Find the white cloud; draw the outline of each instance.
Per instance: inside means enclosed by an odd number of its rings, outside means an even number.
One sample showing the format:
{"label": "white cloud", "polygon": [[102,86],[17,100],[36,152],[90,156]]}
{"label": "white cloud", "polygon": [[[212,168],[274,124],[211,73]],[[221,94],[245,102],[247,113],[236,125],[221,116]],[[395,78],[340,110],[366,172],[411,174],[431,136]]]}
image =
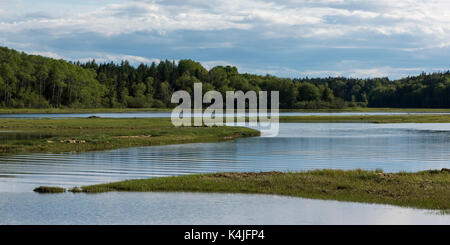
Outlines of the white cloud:
{"label": "white cloud", "polygon": [[366,68],[362,68],[350,70],[346,76],[357,78],[366,78],[383,77],[400,78],[405,77],[411,75],[415,75],[425,71],[430,72],[437,72],[441,71],[442,72],[447,70],[444,68],[438,69],[440,68],[435,68],[413,67],[393,67],[386,66],[382,67]]}
{"label": "white cloud", "polygon": [[144,57],[131,55],[106,55],[106,59],[105,57],[104,59],[112,61],[118,61],[127,60],[131,62],[140,63],[145,63],[160,62],[160,60],[158,59],[149,59]]}
{"label": "white cloud", "polygon": [[314,69],[306,69],[304,70],[288,68],[289,67],[270,66],[255,69],[243,67],[244,72],[248,72],[254,74],[266,75],[267,74],[283,77],[342,77],[365,78],[388,77],[392,79],[399,79],[408,76],[420,74],[422,72],[446,72],[448,68],[413,67],[401,67],[379,66],[370,67],[356,66],[353,61],[343,61],[330,69],[325,70],[320,68]]}
{"label": "white cloud", "polygon": [[113,54],[97,53],[97,54],[82,58],[70,59],[69,57],[69,60],[77,60],[81,62],[85,62],[90,61],[95,59],[98,63],[110,62],[119,63],[126,60],[127,61],[131,64],[134,65],[138,65],[142,63],[144,63],[149,64],[153,62],[158,63],[160,62],[160,60],[155,58],[151,59],[139,56],[122,54]]}
{"label": "white cloud", "polygon": [[[128,60],[133,64],[159,62],[154,57],[194,57],[208,68],[218,65],[231,65],[231,60],[244,72],[285,76],[355,76],[367,77],[382,76],[397,77],[403,74],[419,73],[423,70],[432,71],[432,65],[421,68],[426,62],[441,67],[446,66],[446,52],[450,46],[450,1],[444,0],[260,0],[150,0],[146,1],[128,0],[111,4],[106,1],[92,1],[73,5],[62,1],[57,4],[37,5],[32,9],[28,7],[31,0],[20,1],[11,1],[8,7],[1,6],[0,25],[0,44],[18,49],[53,51],[37,53],[51,57],[60,57],[54,50],[68,59],[85,61],[94,58],[100,62]],[[281,67],[288,64],[296,69]],[[267,65],[279,63],[280,67]],[[131,41],[124,40],[125,35]],[[70,40],[69,45],[63,42]],[[441,60],[434,59],[438,55]]]}
{"label": "white cloud", "polygon": [[236,66],[231,63],[226,61],[203,61],[199,63],[208,70],[209,70],[216,66]]}
{"label": "white cloud", "polygon": [[182,45],[175,46],[171,47],[172,49],[177,50],[182,50],[191,49],[189,50],[196,49],[216,49],[221,48],[219,49],[228,48],[234,48],[236,47],[234,43],[230,42],[222,42],[218,41],[220,42],[208,43],[204,43],[206,42],[200,43],[195,43],[195,44],[190,46]]}
{"label": "white cloud", "polygon": [[382,67],[360,68],[337,69],[335,70],[306,70],[302,72],[298,73],[300,77],[306,76],[313,77],[329,77],[327,76],[336,77],[340,77],[365,78],[388,77],[392,79],[397,79],[413,75],[417,75],[424,71],[429,72],[444,72],[448,70],[448,68],[436,68],[414,67],[400,67],[380,66]]}
{"label": "white cloud", "polygon": [[30,47],[34,45],[32,43],[22,42],[8,41],[7,38],[3,37],[4,38],[0,38],[0,46],[10,47],[14,47],[22,49],[28,48],[29,50],[29,46]]}
{"label": "white cloud", "polygon": [[56,59],[65,59],[65,58],[57,54],[57,53],[45,51],[34,51],[30,52],[30,54],[44,56],[44,57],[48,57]]}
{"label": "white cloud", "polygon": [[160,62],[160,59],[154,58],[148,58],[139,56],[123,54],[98,53],[92,53],[86,54],[77,52],[77,57],[64,56],[52,51],[38,51],[30,49],[30,45],[21,50],[27,53],[34,55],[38,55],[55,59],[62,59],[67,60],[84,62],[91,61],[95,59],[98,63],[110,62],[119,63],[126,60],[133,65],[138,65],[142,63],[149,64],[153,62],[158,63]]}
{"label": "white cloud", "polygon": [[178,30],[222,30],[231,29],[252,30],[271,38],[283,37],[306,38],[337,37],[348,37],[376,33],[386,36],[400,34],[416,36],[428,42],[432,41],[435,46],[449,46],[450,32],[450,2],[445,0],[428,1],[424,0],[406,0],[392,1],[388,0],[374,1],[357,0],[351,1],[311,1],[307,0],[297,1],[232,0],[226,1],[212,0],[205,2],[193,0],[183,1],[128,1],[123,3],[109,4],[91,11],[85,12],[55,13],[52,18],[44,18],[42,13],[39,18],[17,18],[13,20],[0,23],[0,30],[11,32],[27,30],[50,29],[53,35],[64,35],[76,32],[93,32],[105,35],[116,35],[144,31],[155,31],[161,34]]}

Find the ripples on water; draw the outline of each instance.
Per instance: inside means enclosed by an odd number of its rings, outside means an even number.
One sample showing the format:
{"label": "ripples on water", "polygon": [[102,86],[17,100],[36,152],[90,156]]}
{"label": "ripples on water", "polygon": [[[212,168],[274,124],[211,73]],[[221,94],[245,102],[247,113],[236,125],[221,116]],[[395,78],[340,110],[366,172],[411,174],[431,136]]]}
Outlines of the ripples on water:
{"label": "ripples on water", "polygon": [[180,193],[107,193],[91,195],[77,194],[39,195],[30,191],[38,185],[76,186],[128,179],[222,171],[239,171],[302,170],[322,168],[349,169],[359,168],[368,169],[382,168],[386,171],[413,171],[449,167],[450,151],[450,124],[343,124],[316,123],[312,124],[282,123],[278,137],[261,137],[240,139],[226,142],[144,147],[95,152],[51,154],[26,154],[0,157],[0,224],[450,224],[450,216],[436,214],[435,212],[382,205],[375,205],[260,195]]}
{"label": "ripples on water", "polygon": [[206,143],[130,148],[96,152],[51,154],[26,154],[0,157],[0,192],[30,191],[38,185],[76,186],[130,179],[178,175],[209,172],[242,171],[291,171],[328,168],[337,169],[373,169],[380,168],[388,172],[407,171],[448,168],[450,156],[450,124],[415,124],[313,123],[282,123],[278,137],[257,137],[217,143]]}

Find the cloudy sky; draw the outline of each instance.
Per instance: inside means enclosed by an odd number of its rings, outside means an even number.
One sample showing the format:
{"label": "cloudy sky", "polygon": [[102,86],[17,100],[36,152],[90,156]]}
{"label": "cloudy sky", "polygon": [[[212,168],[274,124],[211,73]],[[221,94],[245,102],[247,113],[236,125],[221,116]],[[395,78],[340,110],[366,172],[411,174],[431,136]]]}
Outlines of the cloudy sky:
{"label": "cloudy sky", "polygon": [[108,1],[102,0],[0,0],[0,45],[31,53],[57,58],[83,61],[94,58],[99,61],[119,61],[125,58],[134,64],[149,63],[163,59],[177,60],[189,58],[199,61],[208,68],[218,65],[236,65],[241,72],[276,75],[286,77],[312,77],[335,76],[368,77],[388,76],[393,79],[416,74],[450,69],[450,0],[281,0],[277,1],[267,0],[147,0]]}

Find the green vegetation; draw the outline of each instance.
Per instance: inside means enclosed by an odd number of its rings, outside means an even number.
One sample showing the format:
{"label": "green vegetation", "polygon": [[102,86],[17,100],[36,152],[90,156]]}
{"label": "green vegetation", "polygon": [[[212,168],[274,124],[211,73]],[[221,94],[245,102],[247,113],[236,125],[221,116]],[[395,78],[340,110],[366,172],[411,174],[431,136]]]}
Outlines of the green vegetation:
{"label": "green vegetation", "polygon": [[82,192],[91,193],[114,191],[161,192],[201,192],[273,194],[308,198],[371,203],[388,204],[429,209],[450,210],[450,169],[442,169],[441,171],[437,170],[424,171],[415,173],[384,173],[380,170],[374,171],[354,170],[350,171],[336,170],[316,170],[304,172],[293,172],[289,173],[273,172],[249,173],[225,173],[201,174],[171,177],[132,180],[81,187]]}
{"label": "green vegetation", "polygon": [[137,112],[161,112],[170,111],[170,109],[158,108],[41,108],[43,109],[35,108],[0,108],[0,114],[48,114],[65,113],[69,114],[70,113],[116,113]]}
{"label": "green vegetation", "polygon": [[10,154],[26,152],[74,152],[111,149],[127,147],[159,145],[184,143],[203,142],[210,142],[233,139],[239,137],[259,136],[259,131],[242,127],[174,127],[169,118],[128,119],[85,118],[83,119],[77,118],[75,119],[0,119],[0,131],[14,131],[11,133],[3,133],[3,135],[10,134],[9,139],[0,141],[0,154]]}
{"label": "green vegetation", "polygon": [[82,189],[78,187],[75,187],[71,188],[67,191],[74,193],[81,193],[82,191]]}
{"label": "green vegetation", "polygon": [[[449,113],[450,109],[442,108],[384,108],[354,107],[345,107],[347,108],[335,109],[324,108],[320,109],[280,109],[280,112],[307,112],[311,113],[316,112],[327,112],[331,113],[344,112],[393,112],[416,113],[431,113],[429,114],[436,113]],[[0,111],[1,113],[1,108]]]}
{"label": "green vegetation", "polygon": [[29,55],[5,48],[0,47],[0,105],[3,107],[26,108],[33,107],[41,108],[54,107],[61,107],[67,105],[74,107],[97,107],[101,105],[105,87],[97,81],[95,71],[86,69],[62,60],[56,60],[39,56]]}
{"label": "green vegetation", "polygon": [[314,123],[318,122],[345,123],[450,123],[450,115],[441,115],[431,114],[429,115],[374,115],[352,116],[299,116],[280,116],[279,121],[289,123]]}
{"label": "green vegetation", "polygon": [[291,79],[239,73],[236,67],[226,66],[217,66],[209,70],[205,69],[200,63],[190,60],[181,60],[177,63],[168,60],[149,65],[143,64],[133,68],[126,60],[120,64],[108,63],[98,64],[94,61],[83,63],[75,63],[22,53],[0,46],[0,107],[7,108],[169,108],[174,106],[170,101],[172,91],[185,90],[192,94],[193,84],[202,81],[204,91],[215,90],[222,92],[233,90],[276,91],[280,91],[280,109],[339,109],[350,107],[440,108],[450,108],[450,72],[427,74],[391,81],[387,78],[357,79],[340,77]]}
{"label": "green vegetation", "polygon": [[45,186],[41,186],[39,187],[34,189],[34,192],[43,193],[62,193],[66,192],[66,189],[58,187],[51,187]]}
{"label": "green vegetation", "polygon": [[[171,112],[171,108],[40,108],[0,108],[0,114],[34,114],[32,113],[41,114],[66,113],[115,113],[138,112]],[[357,107],[346,107],[348,108],[336,109],[280,109],[281,112],[306,112],[310,113],[315,112],[328,112],[332,113],[345,112],[403,112],[412,113],[416,112],[427,113],[440,113],[445,112],[449,113],[450,109],[417,108],[379,108]]]}
{"label": "green vegetation", "polygon": [[[174,127],[169,118],[155,118],[141,119],[137,118],[125,119],[97,118],[73,118],[69,119],[0,119],[0,139],[7,138],[7,140],[0,141],[0,155],[33,152],[77,152],[97,150],[103,150],[130,147],[200,142],[212,142],[243,137],[258,136],[259,132],[252,129],[241,127]],[[390,115],[386,116],[380,115],[372,116],[280,116],[280,122],[312,123],[317,122],[348,123],[352,122],[375,123],[450,123],[450,115]]]}

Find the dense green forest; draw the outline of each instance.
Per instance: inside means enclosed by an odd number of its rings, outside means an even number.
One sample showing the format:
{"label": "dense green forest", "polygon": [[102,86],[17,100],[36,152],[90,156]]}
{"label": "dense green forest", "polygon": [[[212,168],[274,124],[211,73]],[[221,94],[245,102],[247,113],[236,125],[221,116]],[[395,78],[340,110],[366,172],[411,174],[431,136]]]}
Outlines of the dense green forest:
{"label": "dense green forest", "polygon": [[354,106],[410,108],[450,108],[450,72],[426,74],[391,81],[387,78],[360,79],[339,77],[317,78],[304,78],[292,79],[239,73],[236,67],[226,66],[217,66],[209,70],[205,69],[200,63],[190,60],[181,60],[177,63],[168,60],[150,64],[142,64],[135,67],[124,61],[119,64],[111,63],[98,64],[94,61],[83,63],[75,63],[27,54],[0,46],[0,107],[9,108],[57,108],[61,107],[84,108],[106,107],[111,108],[162,108],[176,106],[170,102],[172,91],[185,90],[192,92],[194,82],[202,82],[204,91],[213,90],[223,92],[231,90],[280,91],[280,107],[284,109],[308,108],[312,109],[325,108],[341,108]]}

